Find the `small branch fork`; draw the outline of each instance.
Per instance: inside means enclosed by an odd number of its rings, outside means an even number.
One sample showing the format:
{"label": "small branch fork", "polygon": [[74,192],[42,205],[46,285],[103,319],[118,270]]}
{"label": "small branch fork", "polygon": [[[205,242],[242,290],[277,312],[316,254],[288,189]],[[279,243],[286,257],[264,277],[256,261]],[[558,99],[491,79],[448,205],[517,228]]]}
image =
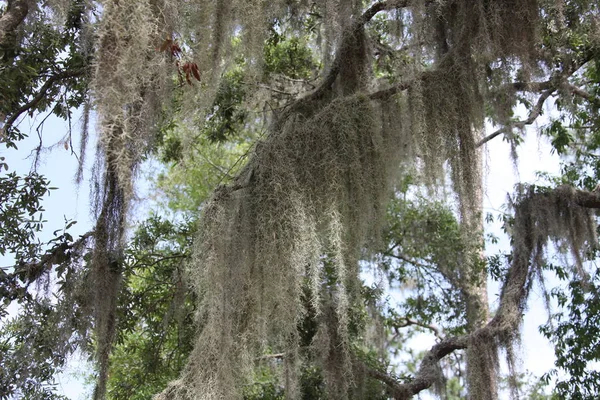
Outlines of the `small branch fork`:
{"label": "small branch fork", "polygon": [[406,317],[400,317],[397,321],[395,326],[399,328],[411,326],[418,326],[422,328],[426,329],[432,332],[438,339],[442,339],[442,335],[439,328],[432,324],[423,323],[410,317],[404,316]]}
{"label": "small branch fork", "polygon": [[535,105],[530,112],[528,118],[524,120],[512,123],[511,125],[503,127],[497,130],[491,134],[487,136],[477,143],[476,147],[481,147],[486,143],[498,136],[510,132],[513,128],[522,129],[526,126],[533,124],[537,118],[541,115],[543,106],[545,102],[556,89],[548,89],[543,92],[538,99]]}
{"label": "small branch fork", "polygon": [[587,63],[592,60],[594,54],[594,50],[590,50],[579,60],[574,60],[564,65],[563,70],[554,74],[548,81],[540,82],[515,82],[509,85],[508,90],[517,91],[542,92],[535,105],[531,110],[527,119],[513,123],[498,130],[487,136],[477,143],[477,147],[481,146],[498,136],[512,130],[513,128],[522,129],[526,126],[534,123],[537,118],[541,115],[543,104],[554,92],[561,89],[574,95],[582,98],[592,103],[597,103],[600,99],[581,88],[568,82],[567,78],[574,74]]}

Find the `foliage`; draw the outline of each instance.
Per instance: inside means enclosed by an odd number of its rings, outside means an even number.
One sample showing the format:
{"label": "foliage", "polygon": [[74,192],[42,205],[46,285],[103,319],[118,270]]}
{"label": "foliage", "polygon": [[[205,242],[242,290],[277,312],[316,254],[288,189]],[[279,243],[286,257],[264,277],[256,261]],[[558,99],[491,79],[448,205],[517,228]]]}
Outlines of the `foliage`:
{"label": "foliage", "polygon": [[[576,279],[569,282],[566,290],[555,289],[552,294],[562,308],[566,306],[566,310],[553,315],[552,321],[540,328],[541,332],[555,344],[556,368],[545,375],[546,382],[550,380],[553,376],[557,376],[556,393],[562,398],[567,397],[574,399],[594,399],[600,391],[598,373],[592,365],[600,360],[600,355],[598,351],[599,323],[598,319],[600,314],[598,284],[599,272],[597,271],[591,280]],[[566,372],[567,376],[557,375],[557,371]]]}
{"label": "foliage", "polygon": [[53,13],[58,14],[58,10],[44,10],[43,8],[31,10],[31,16],[27,20],[17,45],[0,50],[0,117],[5,126],[1,129],[0,141],[10,147],[16,148],[16,143],[25,136],[16,126],[16,119],[26,112],[32,115],[49,111],[57,116],[66,120],[71,118],[72,110],[82,105],[87,98],[88,84],[84,71],[89,62],[89,56],[86,52],[91,43],[86,32],[87,17],[83,0],[70,2],[64,18],[64,23],[57,26],[48,14]]}
{"label": "foliage", "polygon": [[193,322],[194,306],[193,296],[183,272],[183,266],[190,255],[191,241],[195,227],[195,221],[185,221],[175,224],[156,216],[150,216],[137,230],[126,252],[123,277],[123,289],[120,294],[118,309],[119,329],[111,359],[110,378],[108,382],[108,396],[113,399],[147,399],[164,388],[169,381],[176,378],[184,365],[191,348],[195,330]]}
{"label": "foliage", "polygon": [[0,399],[9,399],[13,398],[30,399],[66,400],[67,397],[55,394],[56,385],[55,375],[65,364],[66,360],[63,354],[55,351],[57,336],[56,327],[60,325],[60,321],[48,299],[40,302],[29,301],[22,304],[23,309],[18,317],[4,323],[0,331],[0,347],[2,355],[0,361],[3,367],[0,373]]}
{"label": "foliage", "polygon": [[235,69],[226,73],[222,78],[217,91],[213,105],[210,109],[203,129],[211,141],[225,141],[230,137],[243,129],[247,116],[247,111],[241,106],[246,96],[246,91],[243,85],[243,70],[239,69]]}
{"label": "foliage", "polygon": [[21,177],[12,172],[0,177],[0,223],[2,230],[0,237],[0,255],[13,254],[17,260],[28,260],[39,251],[39,245],[36,241],[36,234],[41,231],[44,222],[42,201],[44,196],[50,192],[49,182],[42,176],[36,173]]}
{"label": "foliage", "polygon": [[464,305],[454,284],[458,278],[459,266],[465,255],[465,246],[458,222],[453,212],[442,202],[431,201],[419,196],[414,199],[405,192],[399,192],[388,207],[387,221],[389,225],[385,231],[385,242],[390,247],[382,252],[380,265],[387,274],[389,281],[410,289],[414,296],[407,296],[401,313],[409,317],[416,317],[424,324],[438,323],[458,334],[464,327]]}
{"label": "foliage", "polygon": [[265,63],[264,70],[265,74],[280,74],[293,79],[310,79],[316,66],[312,53],[305,40],[297,36],[287,37],[278,33],[274,28],[265,46],[264,63]]}

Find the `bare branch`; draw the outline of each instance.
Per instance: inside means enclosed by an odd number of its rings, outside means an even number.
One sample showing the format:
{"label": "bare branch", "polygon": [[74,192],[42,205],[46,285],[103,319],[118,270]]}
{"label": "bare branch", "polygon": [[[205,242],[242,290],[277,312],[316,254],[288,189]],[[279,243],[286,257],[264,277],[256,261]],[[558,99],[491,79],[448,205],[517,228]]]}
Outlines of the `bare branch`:
{"label": "bare branch", "polygon": [[276,93],[288,96],[294,96],[294,93],[287,92],[270,86],[259,83],[242,82],[242,84],[250,86],[254,86]]}
{"label": "bare branch", "polygon": [[442,339],[441,333],[439,328],[434,325],[430,324],[426,324],[406,316],[398,318],[399,322],[396,326],[398,327],[417,326],[424,328],[431,331],[437,338]]}

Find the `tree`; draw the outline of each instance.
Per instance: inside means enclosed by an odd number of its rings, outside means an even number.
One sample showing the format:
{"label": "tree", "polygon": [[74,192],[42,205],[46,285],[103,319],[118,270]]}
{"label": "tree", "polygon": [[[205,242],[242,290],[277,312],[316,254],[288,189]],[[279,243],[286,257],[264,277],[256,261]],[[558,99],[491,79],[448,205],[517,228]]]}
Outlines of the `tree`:
{"label": "tree", "polygon": [[[71,274],[61,287],[63,299],[81,312],[63,332],[80,332],[83,340],[92,326],[98,371],[97,399],[105,398],[111,351],[128,323],[131,300],[120,300],[139,285],[129,279],[133,259],[146,257],[141,246],[132,259],[125,247],[127,219],[137,167],[158,145],[166,161],[177,161],[184,170],[192,163],[197,143],[231,140],[242,132],[261,137],[241,161],[219,171],[223,174],[210,199],[201,202],[202,214],[188,270],[196,301],[198,334],[180,379],[172,382],[157,399],[242,398],[250,382],[268,382],[257,391],[294,398],[305,394],[307,380],[328,398],[388,396],[403,400],[441,382],[440,362],[464,349],[468,397],[475,399],[497,399],[499,348],[505,349],[512,367],[513,348],[531,286],[549,267],[572,283],[569,320],[547,335],[556,340],[559,364],[577,378],[564,384],[592,392],[581,365],[559,355],[578,347],[569,334],[593,335],[580,310],[585,301],[594,301],[595,275],[587,273],[584,260],[594,257],[596,238],[592,210],[600,206],[599,194],[589,191],[597,180],[598,68],[599,56],[598,5],[588,1],[467,1],[289,2],[267,3],[230,0],[173,3],[143,0],[124,2],[109,0],[98,3],[87,1],[47,2],[34,7],[23,1],[8,1],[0,19],[4,124],[2,141],[11,146],[22,137],[15,124],[22,114],[50,110],[68,120],[73,106],[95,111],[100,139],[96,171],[96,225],[90,234],[76,241],[69,237],[38,260],[24,264],[28,270],[55,265],[58,278]],[[514,246],[505,264],[484,256],[481,149],[500,135],[517,147],[526,126],[535,123],[550,98],[555,99],[557,117],[545,131],[557,152],[572,157],[563,177],[549,187],[520,187],[515,191],[505,225]],[[410,324],[433,330],[432,313],[449,320],[436,345],[425,354],[412,376],[397,377],[387,370],[388,356],[374,353],[365,334],[369,321],[383,318],[391,331]],[[416,295],[400,315],[377,308],[377,296],[360,282],[359,262],[378,254],[391,279],[426,273],[431,279],[417,280]],[[450,190],[456,194],[456,210],[425,201],[387,203],[392,194],[404,192],[397,175],[435,191],[450,177]],[[569,251],[571,266],[550,266],[544,254],[550,238]],[[487,297],[487,278],[490,273],[503,283],[499,306],[492,318]],[[528,117],[518,121],[514,111],[518,103],[526,106]],[[271,384],[273,371],[281,375],[282,394]],[[9,279],[28,285],[29,273],[23,279],[15,270]],[[483,137],[486,119],[499,128]],[[428,291],[431,302],[423,308],[421,291]],[[411,223],[427,234],[410,236]],[[384,234],[386,209],[391,219]],[[85,242],[94,239],[85,258]]]}

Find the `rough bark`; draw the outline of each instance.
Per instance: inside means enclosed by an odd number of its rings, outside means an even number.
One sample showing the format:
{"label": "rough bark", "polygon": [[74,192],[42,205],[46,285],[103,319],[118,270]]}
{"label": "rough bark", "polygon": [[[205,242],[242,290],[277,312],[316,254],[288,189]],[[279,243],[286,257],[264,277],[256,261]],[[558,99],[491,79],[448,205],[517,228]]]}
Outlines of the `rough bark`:
{"label": "rough bark", "polygon": [[[487,274],[484,267],[483,240],[483,190],[481,149],[474,149],[475,156],[470,167],[473,171],[471,175],[473,187],[468,204],[461,204],[462,223],[465,230],[465,239],[467,244],[463,275],[463,282],[461,290],[466,303],[466,316],[469,332],[473,332],[484,327],[487,323],[489,318],[489,308],[487,288]],[[470,399],[485,400],[494,400],[498,398],[497,379],[496,346],[484,340],[473,340],[466,351],[466,380]]]}
{"label": "rough bark", "polygon": [[0,18],[0,51],[5,51],[13,49],[16,45],[18,28],[28,15],[29,7],[27,0],[9,0],[4,14]]}

